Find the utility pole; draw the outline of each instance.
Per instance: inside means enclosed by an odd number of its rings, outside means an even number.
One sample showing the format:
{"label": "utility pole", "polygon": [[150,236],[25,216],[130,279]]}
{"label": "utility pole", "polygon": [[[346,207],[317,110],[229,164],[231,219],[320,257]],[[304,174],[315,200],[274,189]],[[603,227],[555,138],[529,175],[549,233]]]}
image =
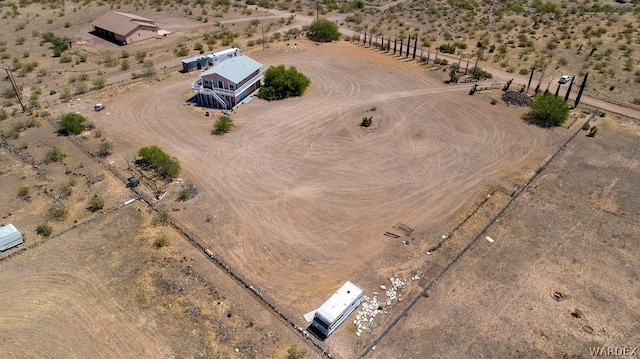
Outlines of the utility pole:
{"label": "utility pole", "polygon": [[264,24],[261,24],[262,34],[262,38],[263,52],[265,49],[265,45],[264,28]]}
{"label": "utility pole", "polygon": [[316,0],[316,21],[320,20],[319,19],[319,4],[320,0]]}
{"label": "utility pole", "polygon": [[9,80],[19,101],[23,111],[24,113],[26,110],[24,104],[23,104],[21,95],[14,78],[10,69],[9,68],[5,68],[6,73]]}

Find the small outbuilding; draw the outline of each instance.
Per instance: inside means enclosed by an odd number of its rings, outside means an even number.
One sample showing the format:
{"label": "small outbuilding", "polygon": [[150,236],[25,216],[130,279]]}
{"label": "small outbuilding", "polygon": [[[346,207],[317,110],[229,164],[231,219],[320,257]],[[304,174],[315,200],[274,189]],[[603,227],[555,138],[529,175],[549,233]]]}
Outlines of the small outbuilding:
{"label": "small outbuilding", "polygon": [[206,55],[201,55],[182,60],[183,73],[199,70],[203,70],[207,69],[211,66],[216,65],[228,59],[241,55],[240,49],[234,47]]}
{"label": "small outbuilding", "polygon": [[22,235],[13,224],[8,224],[0,227],[0,252],[2,252],[23,243],[24,239]]}
{"label": "small outbuilding", "polygon": [[120,45],[124,45],[158,36],[159,28],[154,21],[137,15],[122,12],[112,11],[99,17],[90,24],[94,27],[93,33],[98,36],[106,39]]}

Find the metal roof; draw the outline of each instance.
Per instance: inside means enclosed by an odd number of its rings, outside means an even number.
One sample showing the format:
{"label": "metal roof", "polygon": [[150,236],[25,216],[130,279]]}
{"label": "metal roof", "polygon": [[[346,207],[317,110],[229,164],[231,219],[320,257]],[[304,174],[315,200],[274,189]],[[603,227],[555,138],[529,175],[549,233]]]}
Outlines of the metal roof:
{"label": "metal roof", "polygon": [[153,20],[127,13],[112,11],[101,16],[92,22],[91,25],[114,33],[123,36],[125,36],[135,30],[139,26],[148,26],[158,28],[158,26],[154,24]]}
{"label": "metal roof", "polygon": [[12,243],[15,245],[22,243],[23,239],[22,235],[13,224],[9,224],[4,226],[0,227],[0,250],[4,249],[8,245]]}
{"label": "metal roof", "polygon": [[359,296],[363,295],[363,290],[349,281],[348,281],[340,288],[316,311],[316,315],[321,317],[330,324],[334,322]]}
{"label": "metal roof", "polygon": [[241,51],[237,48],[233,47],[228,49],[227,49],[216,52],[211,54],[205,55],[199,55],[182,60],[183,63],[188,63],[197,62],[202,60],[206,58],[211,58],[213,59],[220,56],[227,54],[229,54]]}
{"label": "metal roof", "polygon": [[237,84],[248,77],[254,72],[258,70],[262,67],[262,64],[246,56],[242,55],[224,61],[210,69],[202,73],[199,77],[203,77],[216,74],[229,80]]}

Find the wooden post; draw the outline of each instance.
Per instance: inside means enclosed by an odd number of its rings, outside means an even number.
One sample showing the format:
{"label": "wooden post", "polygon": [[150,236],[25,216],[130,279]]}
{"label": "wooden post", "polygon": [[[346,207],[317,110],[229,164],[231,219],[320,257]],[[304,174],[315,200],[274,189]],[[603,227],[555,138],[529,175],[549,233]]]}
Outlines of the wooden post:
{"label": "wooden post", "polygon": [[416,34],[414,41],[414,48],[413,53],[412,60],[415,60],[416,56],[417,48],[417,40],[418,36]]}
{"label": "wooden post", "polygon": [[410,46],[410,34],[408,37],[406,52],[405,58],[408,58],[409,54]]}
{"label": "wooden post", "polygon": [[572,87],[572,86],[574,82],[575,76],[573,76],[570,83],[567,91],[564,98],[565,102],[569,102],[568,101]]}
{"label": "wooden post", "polygon": [[532,67],[526,91],[528,92],[530,87],[531,82],[534,74],[535,68],[536,67]]}
{"label": "wooden post", "polygon": [[574,108],[578,106],[584,89],[586,85],[588,76],[588,72],[586,73],[580,88],[575,101]]}

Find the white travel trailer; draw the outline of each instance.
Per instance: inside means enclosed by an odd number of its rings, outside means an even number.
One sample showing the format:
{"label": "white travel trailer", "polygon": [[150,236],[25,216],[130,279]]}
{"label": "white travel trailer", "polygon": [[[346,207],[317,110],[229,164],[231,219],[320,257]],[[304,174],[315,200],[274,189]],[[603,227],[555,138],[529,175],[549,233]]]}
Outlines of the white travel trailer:
{"label": "white travel trailer", "polygon": [[310,329],[322,339],[326,338],[342,324],[346,319],[359,305],[362,301],[364,296],[363,290],[352,283],[348,281],[335,292],[315,313],[313,321]]}
{"label": "white travel trailer", "polygon": [[0,252],[2,252],[23,243],[24,240],[22,235],[13,224],[9,224],[0,227]]}

